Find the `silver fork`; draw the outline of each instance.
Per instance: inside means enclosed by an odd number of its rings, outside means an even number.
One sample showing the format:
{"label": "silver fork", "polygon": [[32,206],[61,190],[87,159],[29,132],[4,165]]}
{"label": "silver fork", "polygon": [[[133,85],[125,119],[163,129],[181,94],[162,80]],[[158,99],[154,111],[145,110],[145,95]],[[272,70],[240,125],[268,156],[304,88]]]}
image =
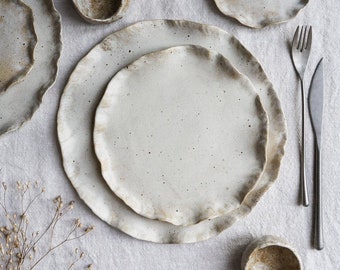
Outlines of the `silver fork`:
{"label": "silver fork", "polygon": [[295,32],[293,40],[292,49],[291,53],[292,53],[293,62],[301,83],[302,119],[301,126],[301,137],[300,160],[300,180],[302,199],[302,203],[305,207],[309,205],[309,199],[307,185],[306,181],[305,166],[305,107],[306,99],[305,101],[304,82],[304,76],[310,53],[311,49],[312,41],[312,27],[306,26],[298,26]]}

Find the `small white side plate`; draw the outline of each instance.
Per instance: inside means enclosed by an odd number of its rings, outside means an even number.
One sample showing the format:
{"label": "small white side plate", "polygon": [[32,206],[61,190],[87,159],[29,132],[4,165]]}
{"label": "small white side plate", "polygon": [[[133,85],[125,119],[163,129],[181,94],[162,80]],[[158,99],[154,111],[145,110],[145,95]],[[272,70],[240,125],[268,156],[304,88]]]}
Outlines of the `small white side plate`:
{"label": "small white side plate", "polygon": [[223,55],[198,46],[180,46],[148,54],[124,68],[113,77],[97,109],[94,132],[95,149],[102,166],[102,174],[113,191],[136,212],[148,218],[166,221],[176,225],[187,225],[194,224],[206,219],[223,215],[239,207],[247,193],[252,189],[263,169],[265,162],[265,148],[267,140],[267,117],[259,98],[248,78],[238,72]]}

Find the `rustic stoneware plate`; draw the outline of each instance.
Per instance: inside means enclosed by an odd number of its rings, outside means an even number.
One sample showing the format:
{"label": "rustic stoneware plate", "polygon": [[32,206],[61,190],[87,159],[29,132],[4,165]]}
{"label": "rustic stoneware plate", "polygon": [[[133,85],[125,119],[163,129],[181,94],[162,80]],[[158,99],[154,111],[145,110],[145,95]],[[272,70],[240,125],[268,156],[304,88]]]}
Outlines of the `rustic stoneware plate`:
{"label": "rustic stoneware plate", "polygon": [[179,46],[145,55],[117,73],[111,81],[98,107],[95,118],[94,137],[95,151],[101,163],[103,177],[114,192],[120,198],[137,213],[151,219],[157,219],[179,225],[191,225],[206,219],[220,216],[239,207],[245,196],[253,187],[263,169],[265,162],[265,149],[267,138],[267,117],[253,86],[248,78],[238,72],[222,55],[198,46]]}
{"label": "rustic stoneware plate", "polygon": [[57,74],[57,64],[61,51],[61,32],[60,19],[59,15],[55,9],[52,0],[24,0],[23,2],[32,9],[34,20],[34,27],[37,37],[37,43],[34,52],[34,64],[30,72],[19,82],[11,86],[11,89],[0,94],[0,135],[18,128],[26,121],[30,119],[40,104],[44,94],[47,90],[54,82]]}
{"label": "rustic stoneware plate", "polygon": [[264,27],[268,25],[281,23],[293,18],[298,14],[298,12],[308,4],[309,0],[251,0],[253,1],[245,0],[214,0],[217,6],[221,12],[230,17],[234,18],[244,25],[255,28],[260,28]]}
{"label": "rustic stoneware plate", "polygon": [[10,85],[15,83],[27,74],[33,65],[34,59],[33,54],[37,39],[34,31],[32,10],[19,0],[2,0],[0,3],[0,35],[1,39],[0,46],[0,92],[6,90]]}
{"label": "rustic stoneware plate", "polygon": [[[238,219],[248,214],[265,192],[277,178],[286,140],[286,131],[284,118],[279,100],[271,84],[258,61],[249,53],[235,37],[216,27],[186,21],[157,20],[140,22],[111,34],[95,47],[80,61],[70,77],[61,99],[58,115],[58,136],[61,148],[64,168],[68,176],[79,195],[95,214],[111,225],[136,238],[161,243],[185,243],[201,241],[216,235],[232,225]],[[259,180],[243,201],[240,207],[221,217],[206,220],[194,225],[186,226],[176,226],[170,223],[146,218],[136,213],[111,191],[101,174],[101,168],[94,151],[93,140],[93,134],[95,111],[104,93],[108,83],[119,70],[145,54],[171,47],[185,44],[202,46],[220,53],[224,56],[242,73],[250,79],[260,97],[268,116],[268,139],[266,151],[267,159],[264,170]]]}
{"label": "rustic stoneware plate", "polygon": [[128,8],[130,0],[72,0],[75,7],[80,16],[86,21],[90,23],[96,24],[105,23],[111,23],[120,19],[123,17]]}

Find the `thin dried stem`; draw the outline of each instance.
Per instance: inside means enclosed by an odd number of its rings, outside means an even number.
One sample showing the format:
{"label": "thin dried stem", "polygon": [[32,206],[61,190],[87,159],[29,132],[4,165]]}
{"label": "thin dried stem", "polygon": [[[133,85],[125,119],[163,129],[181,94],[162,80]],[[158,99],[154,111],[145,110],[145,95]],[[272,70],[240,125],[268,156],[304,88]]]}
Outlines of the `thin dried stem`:
{"label": "thin dried stem", "polygon": [[80,238],[86,235],[88,232],[85,231],[81,234],[77,236],[71,237],[77,230],[79,228],[76,223],[73,228],[70,230],[65,239],[59,242],[59,243],[52,247],[43,254],[30,269],[34,269],[39,263],[41,261],[46,257],[53,251],[57,249],[66,243]]}
{"label": "thin dried stem", "polygon": [[[82,251],[78,257],[77,257],[75,261],[73,261],[67,269],[69,270],[73,268],[85,255]],[[80,252],[77,252],[78,249],[76,249],[76,253],[75,251],[76,255]]]}

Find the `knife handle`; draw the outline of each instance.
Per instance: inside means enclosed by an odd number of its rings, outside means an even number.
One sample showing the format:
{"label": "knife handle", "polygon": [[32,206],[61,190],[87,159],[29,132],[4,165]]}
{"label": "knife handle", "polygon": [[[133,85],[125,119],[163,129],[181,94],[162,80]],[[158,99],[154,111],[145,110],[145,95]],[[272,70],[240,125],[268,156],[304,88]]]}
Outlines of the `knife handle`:
{"label": "knife handle", "polygon": [[316,139],[314,144],[315,146],[315,168],[314,172],[315,190],[315,210],[314,217],[315,215],[314,227],[315,225],[314,232],[314,246],[317,250],[321,250],[324,248],[323,227],[323,215],[322,200],[321,173],[321,156],[319,147],[318,147]]}

